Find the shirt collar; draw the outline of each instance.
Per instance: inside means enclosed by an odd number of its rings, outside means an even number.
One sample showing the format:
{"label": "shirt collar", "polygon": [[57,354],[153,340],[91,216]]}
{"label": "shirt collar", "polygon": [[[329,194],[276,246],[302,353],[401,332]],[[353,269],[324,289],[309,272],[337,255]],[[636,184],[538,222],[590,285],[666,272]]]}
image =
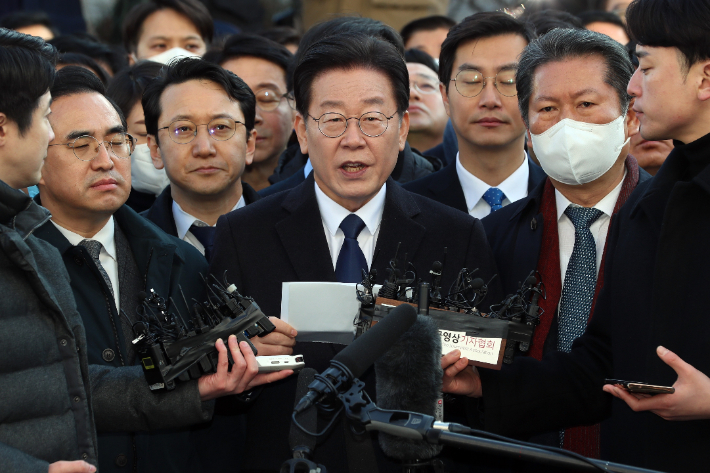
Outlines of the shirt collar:
{"label": "shirt collar", "polygon": [[[185,235],[190,229],[191,226],[197,222],[197,226],[209,226],[208,224],[184,211],[174,199],[172,205],[172,210],[177,232],[178,239],[184,239]],[[237,204],[233,207],[232,211],[243,207],[246,205],[243,193]]]}
{"label": "shirt collar", "polygon": [[[617,186],[595,205],[591,206],[601,211],[607,216],[611,217],[621,191],[621,189],[626,177],[627,172],[625,169],[624,176]],[[557,212],[557,220],[559,221],[567,207],[571,205],[574,206],[579,206],[570,201],[555,188],[555,193]]]}
{"label": "shirt collar", "polygon": [[[331,235],[334,236],[338,229],[344,218],[353,213],[338,204],[325,194],[315,182],[316,197],[322,219]],[[386,193],[386,182],[377,194],[368,202],[354,213],[362,219],[371,235],[374,235],[381,222],[383,212]]]}
{"label": "shirt collar", "polygon": [[[502,191],[510,202],[514,202],[527,196],[528,183],[529,177],[529,170],[527,153],[523,151],[525,158],[522,163],[515,171],[496,187]],[[460,181],[467,205],[470,210],[480,201],[483,195],[488,189],[492,187],[465,169],[460,160],[459,152],[457,153],[456,160],[456,169]]]}
{"label": "shirt collar", "polygon": [[[117,261],[115,241],[115,225],[114,218],[112,215],[102,229],[89,239],[99,241],[109,256]],[[51,220],[55,226],[69,242],[71,245],[76,246],[86,238],[63,227]]]}

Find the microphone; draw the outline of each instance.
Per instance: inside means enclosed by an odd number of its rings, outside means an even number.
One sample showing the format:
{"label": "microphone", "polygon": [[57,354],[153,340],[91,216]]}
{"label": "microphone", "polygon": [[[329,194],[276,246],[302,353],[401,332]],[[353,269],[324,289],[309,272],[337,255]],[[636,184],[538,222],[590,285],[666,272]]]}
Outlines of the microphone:
{"label": "microphone", "polygon": [[[293,454],[293,458],[306,459],[310,459],[316,447],[316,439],[312,436],[307,434],[302,430],[292,424],[289,433],[289,444]],[[314,381],[317,371],[312,368],[305,368],[298,374],[295,400],[299,400],[308,393],[309,385]],[[300,422],[303,427],[309,431],[315,431],[317,428],[317,422],[318,418],[316,409],[302,415]]]}
{"label": "microphone", "polygon": [[[436,322],[429,317],[420,315],[412,326],[375,364],[377,405],[381,409],[416,412],[434,417],[439,400],[443,373],[440,362],[441,356],[441,340]],[[428,460],[440,453],[442,446],[429,444],[426,440],[412,440],[380,432],[379,441],[381,448],[387,456],[401,461]]]}
{"label": "microphone", "polygon": [[416,309],[412,306],[407,304],[402,304],[394,309],[385,317],[339,353],[331,361],[331,366],[321,374],[315,376],[315,380],[309,386],[309,392],[301,398],[294,410],[295,415],[301,413],[313,404],[332,403],[338,394],[347,391],[352,383],[353,379],[358,378],[413,325],[417,317]]}

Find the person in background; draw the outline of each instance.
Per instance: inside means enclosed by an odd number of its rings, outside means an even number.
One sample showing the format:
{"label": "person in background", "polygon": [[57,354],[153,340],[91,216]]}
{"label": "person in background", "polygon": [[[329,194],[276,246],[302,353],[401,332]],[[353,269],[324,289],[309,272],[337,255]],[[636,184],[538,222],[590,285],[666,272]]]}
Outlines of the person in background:
{"label": "person in background", "polygon": [[164,169],[158,169],[154,166],[147,143],[147,135],[144,114],[141,99],[146,86],[152,80],[158,76],[163,66],[158,63],[150,61],[143,61],[117,74],[111,81],[105,94],[117,104],[126,118],[127,124],[127,132],[135,138],[136,142],[135,149],[131,156],[131,191],[126,204],[138,213],[142,212],[150,208],[159,194],[170,184]]}
{"label": "person in background", "polygon": [[293,54],[296,54],[302,37],[294,28],[282,26],[277,26],[265,30],[257,34],[280,44],[285,47]]}
{"label": "person in background", "polygon": [[423,51],[433,58],[438,61],[442,43],[446,38],[449,31],[457,22],[448,17],[439,15],[435,15],[417,19],[410,22],[403,27],[400,32],[404,45],[405,49],[418,49]]}
{"label": "person in background", "polygon": [[133,7],[126,16],[122,27],[123,41],[124,46],[129,55],[129,64],[178,48],[200,56],[205,53],[213,38],[214,32],[213,19],[204,4],[197,0],[149,0]]}
{"label": "person in background", "polygon": [[48,15],[42,11],[15,11],[0,18],[0,27],[14,30],[21,33],[39,37],[46,41],[53,39],[60,35],[58,31],[51,21]]}
{"label": "person in background", "polygon": [[587,11],[579,14],[578,17],[586,29],[607,35],[621,44],[626,45],[629,41],[629,37],[626,30],[626,26],[619,16],[611,12],[603,11]]}
{"label": "person in background", "polygon": [[479,218],[484,217],[508,204],[527,196],[545,177],[543,170],[529,159],[525,150],[525,125],[518,107],[515,74],[519,55],[535,35],[530,26],[505,13],[491,12],[472,15],[453,27],[443,45],[439,71],[440,92],[458,140],[458,154],[455,160],[447,165],[442,171],[404,185],[405,189],[425,196]]}
{"label": "person in background", "polygon": [[287,97],[287,73],[294,57],[285,47],[266,38],[255,35],[238,34],[229,37],[222,47],[210,50],[204,57],[206,61],[218,64],[241,78],[255,94],[256,102],[255,128],[257,133],[256,138],[256,146],[253,161],[247,165],[242,176],[242,180],[258,191],[270,185],[268,178],[273,174],[280,156],[285,150],[293,132],[294,112]]}
{"label": "person in background", "polygon": [[110,78],[108,74],[103,67],[102,67],[90,57],[84,54],[78,53],[63,53],[58,56],[56,67],[58,71],[67,66],[77,66],[82,67],[88,70],[98,77],[105,86],[108,82]]}
{"label": "person in background", "polygon": [[404,52],[410,79],[410,102],[408,110],[410,117],[410,126],[407,141],[414,150],[428,150],[442,143],[446,126],[449,119],[439,91],[438,64],[433,58],[423,51],[418,49],[411,49]]}
{"label": "person in background", "polygon": [[121,48],[112,48],[100,42],[94,37],[88,34],[71,34],[69,35],[61,35],[49,41],[60,53],[79,53],[88,56],[98,63],[111,77],[126,67],[128,63],[124,53],[116,50]]}
{"label": "person in background", "polygon": [[537,36],[540,36],[555,28],[564,28],[583,29],[584,27],[580,19],[576,16],[564,11],[547,9],[539,11],[526,11],[520,18],[520,20],[530,23],[533,27]]}

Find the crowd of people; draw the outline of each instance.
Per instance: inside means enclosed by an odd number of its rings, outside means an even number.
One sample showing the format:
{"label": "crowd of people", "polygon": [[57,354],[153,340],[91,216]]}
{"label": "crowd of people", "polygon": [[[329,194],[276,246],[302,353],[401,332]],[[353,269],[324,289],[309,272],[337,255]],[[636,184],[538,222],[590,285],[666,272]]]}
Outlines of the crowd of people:
{"label": "crowd of people", "polygon": [[[223,277],[256,302],[276,327],[269,335],[251,339],[260,356],[302,354],[307,366],[321,373],[344,345],[302,341],[296,328],[280,319],[283,283],[301,281],[360,283],[368,271],[382,284],[393,254],[401,254],[422,271],[446,256],[440,287],[452,287],[461,268],[475,268],[488,285],[488,305],[516,292],[532,270],[545,285],[540,318],[528,351],[500,370],[473,368],[458,349],[441,357],[447,416],[472,427],[583,455],[661,471],[701,471],[707,463],[710,420],[710,363],[703,350],[706,231],[710,181],[710,3],[704,0],[637,0],[587,8],[480,11],[457,22],[445,16],[418,17],[397,31],[381,21],[361,16],[339,16],[317,23],[302,34],[290,28],[225,35],[219,19],[199,0],[146,0],[127,10],[122,25],[122,45],[108,45],[87,34],[61,34],[45,13],[17,12],[0,20],[0,324],[0,471],[17,473],[275,471],[292,455],[288,437],[298,381],[292,370],[259,373],[254,350],[234,336],[216,341],[217,370],[164,391],[151,391],[143,373],[134,330],[148,293],[156,292],[182,314],[207,296],[203,276]],[[313,458],[332,472],[395,471],[402,466],[383,453],[374,434],[355,435],[344,420],[320,441]],[[539,471],[522,461],[444,449],[441,456],[446,471]],[[676,388],[673,394],[633,394],[609,379],[642,381]],[[371,397],[376,401],[374,372],[365,373]]]}

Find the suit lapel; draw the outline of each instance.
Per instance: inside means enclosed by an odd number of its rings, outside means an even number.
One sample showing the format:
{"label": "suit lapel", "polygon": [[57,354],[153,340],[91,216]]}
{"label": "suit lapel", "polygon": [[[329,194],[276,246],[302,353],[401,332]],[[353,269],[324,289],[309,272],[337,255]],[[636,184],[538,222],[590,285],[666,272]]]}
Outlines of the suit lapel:
{"label": "suit lapel", "polygon": [[282,207],[289,212],[288,216],[276,223],[275,227],[299,281],[327,281],[336,282],[335,275],[315,193],[314,182],[312,173],[303,183],[291,190],[283,201]]}
{"label": "suit lapel", "polygon": [[457,174],[455,160],[440,171],[439,170],[440,177],[432,182],[428,189],[437,196],[436,200],[449,206],[468,213],[465,197]]}

